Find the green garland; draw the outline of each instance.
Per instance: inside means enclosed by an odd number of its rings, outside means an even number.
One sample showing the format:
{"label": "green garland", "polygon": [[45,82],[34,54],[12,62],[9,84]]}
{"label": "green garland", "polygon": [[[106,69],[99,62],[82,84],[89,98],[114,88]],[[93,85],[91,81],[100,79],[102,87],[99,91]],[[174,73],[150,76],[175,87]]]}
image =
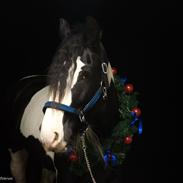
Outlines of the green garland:
{"label": "green garland", "polygon": [[[104,153],[103,159],[99,157],[97,150],[94,149],[91,144],[87,143],[87,151],[89,159],[92,165],[91,166],[97,165],[101,165],[101,167],[109,168],[119,164],[122,164],[129,149],[133,139],[134,134],[137,134],[137,132],[142,133],[142,126],[137,127],[137,122],[141,122],[140,119],[141,110],[138,107],[139,103],[137,99],[138,93],[133,91],[133,85],[120,78],[119,76],[115,75],[114,78],[115,87],[116,87],[119,99],[119,105],[120,119],[116,126],[113,129],[112,134],[110,138],[106,139],[102,146],[102,149]],[[82,174],[87,172],[88,170],[83,156],[79,157],[75,152],[71,152],[69,156],[69,170],[73,172],[78,175],[82,175]],[[82,155],[82,152],[77,153]]]}

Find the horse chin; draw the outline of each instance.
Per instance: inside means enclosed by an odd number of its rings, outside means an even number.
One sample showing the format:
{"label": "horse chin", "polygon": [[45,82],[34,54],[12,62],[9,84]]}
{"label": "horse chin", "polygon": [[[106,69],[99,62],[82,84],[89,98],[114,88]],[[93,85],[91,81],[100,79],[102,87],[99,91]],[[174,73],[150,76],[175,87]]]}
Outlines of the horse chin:
{"label": "horse chin", "polygon": [[64,149],[62,146],[57,146],[59,147],[54,148],[52,151],[56,153],[62,153],[67,151],[67,147],[65,145]]}
{"label": "horse chin", "polygon": [[64,142],[64,144],[62,143],[60,143],[55,146],[48,146],[45,144],[43,144],[43,147],[46,152],[52,151],[53,152],[58,153],[62,153],[66,151],[67,151],[67,146]]}

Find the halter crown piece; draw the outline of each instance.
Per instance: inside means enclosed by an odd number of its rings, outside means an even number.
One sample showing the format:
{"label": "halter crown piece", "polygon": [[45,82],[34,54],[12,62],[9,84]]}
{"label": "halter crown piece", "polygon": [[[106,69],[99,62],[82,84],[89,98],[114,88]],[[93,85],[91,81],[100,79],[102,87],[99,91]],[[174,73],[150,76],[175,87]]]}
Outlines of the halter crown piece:
{"label": "halter crown piece", "polygon": [[[87,169],[88,170],[93,183],[96,183],[96,181],[93,174],[92,169],[96,164],[106,169],[108,168],[112,168],[123,163],[125,159],[126,155],[130,148],[130,146],[133,141],[133,137],[137,134],[142,135],[142,124],[141,111],[139,107],[139,103],[137,98],[138,94],[137,92],[134,92],[134,88],[132,84],[127,81],[129,80],[125,77],[122,78],[117,75],[117,69],[112,67],[112,71],[114,76],[114,83],[118,94],[120,118],[118,122],[114,128],[113,128],[111,136],[102,143],[102,149],[104,153],[102,159],[100,156],[87,140],[85,140],[86,131],[88,127],[87,122],[85,118],[85,114],[95,106],[102,96],[104,100],[107,96],[107,92],[108,86],[106,81],[107,77],[107,70],[106,63],[102,63],[103,79],[99,88],[89,102],[85,106],[82,110],[78,110],[73,107],[51,101],[46,102],[43,108],[43,112],[45,112],[46,108],[52,108],[64,111],[69,113],[76,114],[79,118],[82,124],[81,135],[81,143],[84,157],[80,157],[76,153],[71,147],[66,153],[68,157],[70,165],[68,166],[70,171],[80,176],[85,173],[87,173]],[[74,154],[75,158],[73,159],[69,157]],[[90,162],[92,162],[92,167],[90,163]],[[83,158],[86,163],[84,163]]]}

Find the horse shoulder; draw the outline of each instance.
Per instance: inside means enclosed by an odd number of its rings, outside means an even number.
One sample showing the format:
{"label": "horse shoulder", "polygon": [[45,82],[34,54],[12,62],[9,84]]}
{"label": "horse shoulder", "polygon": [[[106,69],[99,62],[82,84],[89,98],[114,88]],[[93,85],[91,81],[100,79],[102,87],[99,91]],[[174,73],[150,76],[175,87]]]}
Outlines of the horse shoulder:
{"label": "horse shoulder", "polygon": [[49,93],[49,86],[46,86],[34,94],[25,109],[21,119],[20,128],[21,133],[26,137],[30,136],[31,135],[38,139],[39,139],[39,133],[40,135],[39,129],[44,115],[42,111],[42,107],[43,107],[45,102],[48,101]]}

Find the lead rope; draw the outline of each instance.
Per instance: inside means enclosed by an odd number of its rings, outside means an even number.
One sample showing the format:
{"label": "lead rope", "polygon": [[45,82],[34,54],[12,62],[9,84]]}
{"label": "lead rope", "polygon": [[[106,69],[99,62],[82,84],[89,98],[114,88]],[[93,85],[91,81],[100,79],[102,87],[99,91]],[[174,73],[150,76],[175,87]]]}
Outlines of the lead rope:
{"label": "lead rope", "polygon": [[55,183],[58,183],[58,171],[56,167],[55,162],[53,160],[53,164],[55,171]]}
{"label": "lead rope", "polygon": [[81,137],[82,147],[82,151],[83,149],[84,156],[88,170],[89,170],[90,176],[92,180],[93,183],[96,183],[96,181],[92,172],[89,160],[87,154],[86,148],[85,137],[85,132],[84,132]]}

